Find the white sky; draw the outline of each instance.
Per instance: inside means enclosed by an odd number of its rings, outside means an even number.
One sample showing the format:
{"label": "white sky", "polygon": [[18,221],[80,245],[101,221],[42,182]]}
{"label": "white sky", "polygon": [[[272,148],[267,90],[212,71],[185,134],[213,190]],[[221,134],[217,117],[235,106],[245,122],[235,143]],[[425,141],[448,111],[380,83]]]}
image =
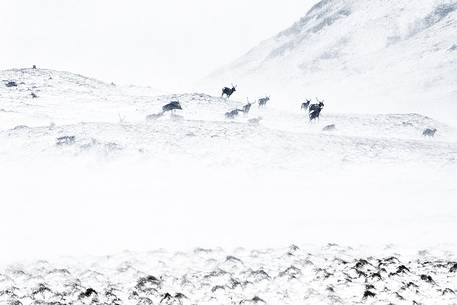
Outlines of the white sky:
{"label": "white sky", "polygon": [[125,84],[129,83],[150,85],[157,88],[170,88],[188,85],[192,81],[203,77],[215,69],[232,61],[243,54],[263,40],[286,28],[305,14],[316,0],[276,0],[272,1],[260,0],[230,0],[226,1],[208,0],[47,0],[21,0],[5,1],[1,0],[0,5],[0,23],[4,39],[0,39],[0,69],[19,67],[27,67],[33,64],[43,67],[75,72],[99,78],[107,82],[113,81]]}

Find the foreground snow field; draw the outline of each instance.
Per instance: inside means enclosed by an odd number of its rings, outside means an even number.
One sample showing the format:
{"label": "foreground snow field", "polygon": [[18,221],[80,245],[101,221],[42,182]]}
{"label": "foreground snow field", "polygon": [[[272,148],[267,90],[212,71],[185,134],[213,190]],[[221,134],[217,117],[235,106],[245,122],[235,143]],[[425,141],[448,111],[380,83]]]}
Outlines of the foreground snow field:
{"label": "foreground snow field", "polygon": [[332,244],[319,248],[309,246],[251,250],[242,248],[226,251],[220,248],[212,249],[197,248],[187,252],[173,252],[161,250],[144,253],[132,253],[125,251],[119,254],[101,257],[65,258],[53,261],[43,260],[10,266],[0,270],[0,302],[7,304],[140,304],[355,304],[456,304],[457,257],[455,252],[428,251],[408,252],[391,247],[386,247],[373,252],[366,249],[353,249]]}
{"label": "foreground snow field", "polygon": [[[95,299],[104,304],[202,304],[326,304],[363,302],[377,304],[453,304],[457,290],[455,272],[450,272],[457,260],[455,249],[457,180],[457,133],[455,127],[419,114],[353,114],[332,112],[332,100],[327,101],[319,123],[310,124],[298,101],[295,108],[279,109],[280,100],[272,99],[264,110],[254,105],[248,115],[229,120],[224,117],[225,112],[243,105],[244,101],[228,100],[202,93],[158,95],[149,88],[124,88],[65,72],[37,69],[19,69],[0,72],[0,180],[3,219],[0,223],[2,243],[0,278],[0,301],[26,305],[44,302],[87,304]],[[183,110],[154,119],[146,118],[161,111],[161,106],[173,100],[180,100]],[[307,246],[280,248],[286,244],[325,244],[329,242],[351,245],[355,248],[331,245],[321,247]],[[185,252],[175,252],[170,249],[218,246],[225,248]],[[88,257],[84,254],[106,255],[130,248],[141,253],[124,252],[113,256]],[[437,128],[435,138],[423,138],[424,128]],[[329,132],[322,129],[332,123],[337,127]],[[144,252],[164,246],[168,251]],[[6,87],[8,81],[16,81],[18,86]],[[55,258],[63,255],[74,258]]]}

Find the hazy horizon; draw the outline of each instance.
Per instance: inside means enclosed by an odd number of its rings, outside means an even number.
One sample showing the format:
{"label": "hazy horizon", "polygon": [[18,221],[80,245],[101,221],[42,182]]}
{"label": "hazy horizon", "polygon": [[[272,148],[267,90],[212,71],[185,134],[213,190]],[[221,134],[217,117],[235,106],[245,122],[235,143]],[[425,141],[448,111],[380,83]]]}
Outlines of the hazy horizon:
{"label": "hazy horizon", "polygon": [[4,69],[28,67],[34,64],[38,67],[69,71],[100,79],[107,82],[126,84],[146,85],[163,89],[189,88],[190,82],[197,81],[216,69],[233,61],[263,40],[268,38],[292,24],[305,14],[316,0],[290,0],[285,2],[243,1],[220,1],[198,0],[191,3],[176,0],[151,2],[142,0],[133,3],[125,1],[66,1],[48,0],[38,1],[20,0],[0,3],[0,17],[3,21],[3,31],[7,36],[7,45],[1,47],[0,68]]}

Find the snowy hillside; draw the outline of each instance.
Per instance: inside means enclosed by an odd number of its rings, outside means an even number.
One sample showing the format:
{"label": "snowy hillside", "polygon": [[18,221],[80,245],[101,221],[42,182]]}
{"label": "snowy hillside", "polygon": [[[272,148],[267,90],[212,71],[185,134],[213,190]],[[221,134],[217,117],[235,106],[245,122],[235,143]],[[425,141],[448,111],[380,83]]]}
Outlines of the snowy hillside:
{"label": "snowy hillside", "polygon": [[[120,87],[66,72],[36,69],[0,71],[0,184],[3,218],[0,224],[0,233],[7,250],[0,253],[0,264],[66,255],[80,258],[86,254],[105,255],[123,250],[148,251],[162,247],[181,250],[196,247],[221,247],[275,248],[261,252],[238,251],[231,253],[218,250],[184,254],[158,254],[144,262],[139,254],[102,259],[96,262],[82,259],[82,263],[34,263],[27,267],[11,266],[0,271],[0,302],[18,300],[24,305],[39,301],[70,301],[85,304],[95,297],[85,289],[93,287],[100,301],[121,300],[127,304],[156,304],[167,295],[169,303],[176,302],[177,292],[185,295],[181,302],[211,303],[231,300],[238,304],[259,302],[296,304],[302,300],[327,303],[336,300],[362,300],[365,289],[377,294],[368,301],[400,299],[396,292],[407,301],[448,300],[455,289],[449,263],[456,259],[442,251],[445,243],[455,244],[456,221],[457,135],[454,127],[420,114],[355,114],[339,113],[325,107],[319,122],[309,123],[306,113],[299,108],[276,110],[273,98],[264,109],[253,105],[250,113],[228,120],[224,114],[245,104],[234,96],[229,100],[202,93],[155,95],[147,90]],[[410,247],[441,251],[433,257],[433,268],[415,253],[412,259],[399,258],[411,271],[388,277],[401,263],[392,263],[382,275],[382,281],[373,280],[374,288],[368,288],[352,267],[365,254],[346,248],[329,248],[322,251],[298,250],[290,255],[282,253],[280,247],[292,243],[328,244],[384,246],[397,242],[396,254],[405,255]],[[135,291],[135,284],[149,273],[160,278],[160,290]],[[183,110],[158,116],[164,104],[180,100]],[[386,252],[372,252],[369,265],[358,268],[363,272],[374,273],[374,260],[383,258]],[[425,138],[422,134],[424,128],[437,128],[435,138]],[[232,289],[228,285],[231,276],[243,285]],[[410,281],[419,286],[418,293],[402,284]],[[436,285],[420,279],[422,274],[431,275]],[[269,276],[262,280],[263,273],[254,273],[261,267]],[[349,263],[338,263],[341,254]],[[333,130],[322,130],[329,125],[336,125]],[[242,260],[224,258],[233,254]],[[323,269],[335,275],[327,278]]]}
{"label": "snowy hillside", "polygon": [[[270,109],[261,109],[254,105],[248,115],[240,114],[235,120],[227,120],[224,115],[227,111],[241,107],[244,103],[201,94],[182,94],[155,96],[130,95],[120,88],[70,73],[42,70],[25,69],[2,72],[1,79],[14,80],[19,84],[15,87],[1,86],[0,139],[9,145],[0,147],[2,157],[7,159],[14,155],[64,155],[68,152],[78,155],[93,147],[106,147],[129,158],[144,154],[148,158],[162,158],[160,152],[169,151],[177,156],[166,155],[166,159],[178,160],[182,157],[199,159],[209,164],[232,164],[262,168],[264,164],[275,165],[295,171],[307,168],[315,163],[315,154],[319,151],[321,162],[333,163],[337,161],[370,162],[374,159],[378,162],[421,162],[442,164],[456,159],[456,132],[454,128],[427,117],[416,114],[361,115],[323,113],[318,124],[308,122],[306,112],[299,109],[289,112]],[[149,115],[161,112],[161,107],[172,100],[179,100],[183,108],[181,112],[151,119]],[[423,137],[421,132],[426,128],[435,128],[439,130],[434,142]],[[57,145],[59,137],[72,137],[72,141]],[[336,125],[334,130],[326,132],[322,128],[328,125]],[[233,154],[234,151],[250,151],[246,155]],[[252,123],[250,119],[259,119],[259,123]],[[324,149],[329,145],[333,146],[331,150]],[[266,148],[270,153],[264,154]]]}
{"label": "snowy hillside", "polygon": [[292,26],[270,39],[263,42],[230,65],[213,73],[209,79],[220,82],[236,82],[246,94],[271,94],[279,100],[282,107],[289,107],[306,97],[318,96],[326,99],[337,111],[364,112],[419,112],[453,122],[457,114],[457,2],[453,0],[430,0],[418,1],[396,0],[323,0],[316,4],[306,15]]}

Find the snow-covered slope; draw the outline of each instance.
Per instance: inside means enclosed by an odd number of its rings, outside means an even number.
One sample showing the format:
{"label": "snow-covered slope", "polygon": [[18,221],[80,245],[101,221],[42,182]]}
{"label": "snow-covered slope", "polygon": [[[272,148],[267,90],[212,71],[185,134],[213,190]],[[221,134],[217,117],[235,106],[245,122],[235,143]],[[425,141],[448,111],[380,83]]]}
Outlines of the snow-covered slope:
{"label": "snow-covered slope", "polygon": [[306,97],[318,96],[327,100],[329,105],[338,111],[373,112],[419,112],[452,121],[457,117],[457,2],[453,0],[429,0],[419,1],[397,0],[323,0],[316,4],[306,15],[292,26],[270,39],[263,42],[230,65],[213,73],[209,79],[220,82],[236,82],[246,93],[260,95],[269,93],[276,97],[279,105],[294,105]]}
{"label": "snow-covered slope", "polygon": [[[129,86],[120,88],[113,84],[107,84],[98,80],[67,72],[43,69],[13,69],[0,72],[0,128],[10,128],[18,125],[39,126],[50,124],[58,124],[93,121],[119,121],[119,117],[126,114],[125,103],[133,93],[137,96],[134,100],[145,100],[145,96],[157,93],[153,89]],[[14,87],[7,87],[6,83],[13,81],[18,85]],[[32,92],[37,97],[33,99]]]}
{"label": "snow-covered slope", "polygon": [[[125,248],[147,250],[162,246],[178,248],[185,246],[231,246],[268,247],[299,241],[322,243],[333,241],[349,244],[370,243],[430,244],[455,241],[452,232],[457,230],[455,202],[457,165],[457,135],[454,127],[420,114],[369,114],[361,115],[333,112],[326,104],[319,122],[309,123],[305,113],[298,108],[279,110],[272,107],[274,100],[264,108],[253,106],[250,113],[231,120],[225,119],[225,112],[243,105],[243,101],[228,100],[202,93],[158,95],[142,94],[65,72],[26,69],[0,72],[0,79],[18,82],[16,87],[0,86],[0,177],[2,213],[11,216],[0,221],[0,234],[9,248],[0,255],[0,260],[67,254],[95,253],[104,254]],[[160,113],[163,104],[179,99],[184,110],[152,119],[149,115]],[[437,128],[435,138],[423,138],[422,131],[426,128]],[[323,127],[332,124],[337,127],[332,131],[323,131]],[[32,99],[31,92],[39,96]]]}
{"label": "snow-covered slope", "polygon": [[[203,160],[207,163],[228,164],[241,164],[245,167],[261,167],[266,164],[298,170],[306,168],[315,162],[314,154],[319,151],[321,162],[332,163],[339,160],[368,161],[375,157],[377,162],[393,162],[416,161],[445,163],[456,158],[455,129],[432,119],[416,114],[359,115],[323,113],[319,124],[309,124],[305,112],[298,110],[291,112],[253,107],[249,115],[241,115],[234,120],[226,120],[224,113],[232,109],[240,108],[243,103],[202,94],[180,94],[157,96],[140,96],[127,94],[120,88],[70,73],[42,70],[25,69],[2,72],[1,79],[16,80],[18,87],[0,86],[1,100],[1,125],[0,139],[10,145],[0,147],[3,158],[7,159],[13,155],[60,154],[67,152],[79,154],[93,147],[107,147],[119,152],[125,150],[128,158],[139,154],[161,159],[160,151],[171,151],[175,156],[166,155],[167,159],[177,160],[181,156]],[[178,114],[165,115],[156,119],[147,119],[148,115],[161,112],[161,106],[173,100],[179,100],[184,110]],[[426,128],[438,128],[435,142],[423,137],[421,132]],[[75,137],[68,143],[56,146],[57,137]],[[337,128],[330,132],[324,132],[322,127],[333,124]],[[253,118],[261,118],[260,123],[254,124],[249,121]],[[247,155],[233,154],[234,151],[249,151]],[[37,94],[38,98],[31,98],[31,92]],[[333,148],[328,150],[324,148],[329,145]],[[266,148],[270,153],[264,154]],[[207,153],[209,158],[203,158]]]}

